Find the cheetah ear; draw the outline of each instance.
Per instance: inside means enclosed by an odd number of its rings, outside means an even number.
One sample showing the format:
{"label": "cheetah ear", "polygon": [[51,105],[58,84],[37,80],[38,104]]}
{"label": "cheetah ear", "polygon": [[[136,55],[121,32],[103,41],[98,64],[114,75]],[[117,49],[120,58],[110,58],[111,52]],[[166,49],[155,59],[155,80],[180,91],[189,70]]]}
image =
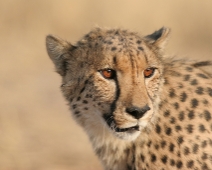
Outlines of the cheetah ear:
{"label": "cheetah ear", "polygon": [[145,36],[144,38],[148,44],[152,47],[152,46],[157,47],[155,48],[159,50],[163,49],[166,44],[170,33],[170,29],[165,27],[162,27],[162,28],[149,35]]}
{"label": "cheetah ear", "polygon": [[66,41],[52,35],[48,35],[46,38],[46,46],[48,54],[50,58],[53,62],[55,65],[56,71],[62,76],[64,76],[66,73],[67,67],[66,69],[68,59],[70,56],[70,52],[73,46],[69,43]]}

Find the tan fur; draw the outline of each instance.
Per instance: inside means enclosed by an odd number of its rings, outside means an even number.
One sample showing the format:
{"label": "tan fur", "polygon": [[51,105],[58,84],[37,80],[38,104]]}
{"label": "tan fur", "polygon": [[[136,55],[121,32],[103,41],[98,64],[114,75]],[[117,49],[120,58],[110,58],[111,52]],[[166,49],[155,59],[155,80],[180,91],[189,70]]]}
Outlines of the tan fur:
{"label": "tan fur", "polygon": [[[201,62],[197,63],[173,58],[164,57],[163,51],[169,32],[169,28],[162,28],[154,33],[144,37],[140,36],[136,33],[125,30],[115,29],[106,29],[96,28],[82,38],[75,46],[65,41],[50,35],[47,38],[47,50],[50,57],[54,63],[57,71],[62,77],[62,82],[61,89],[70,106],[73,116],[80,125],[84,128],[88,135],[95,151],[106,170],[147,170],[190,169],[203,170],[212,169],[212,107],[211,103],[212,95],[212,79],[210,75],[199,68],[199,67],[212,64],[209,62]],[[101,72],[106,69],[113,70],[114,76],[110,79],[106,78]],[[154,68],[154,73],[149,77],[144,76],[145,69]]]}

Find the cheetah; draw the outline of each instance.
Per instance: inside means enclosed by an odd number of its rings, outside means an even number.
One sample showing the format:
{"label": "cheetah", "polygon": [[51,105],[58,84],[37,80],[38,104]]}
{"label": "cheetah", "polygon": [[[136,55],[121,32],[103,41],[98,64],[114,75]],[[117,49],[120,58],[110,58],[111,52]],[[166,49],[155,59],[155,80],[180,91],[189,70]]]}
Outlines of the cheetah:
{"label": "cheetah", "polygon": [[92,144],[94,150],[101,162],[105,170],[175,170],[177,169],[212,170],[212,75],[203,70],[203,66],[212,66],[212,61],[195,61],[166,56],[164,54],[164,49],[170,33],[170,28],[164,27],[147,36],[142,36],[137,33],[122,29],[114,29],[94,28],[74,45],[57,37],[50,35],[47,36],[46,41],[47,52],[54,64],[57,72],[61,75],[62,79],[61,89],[64,96],[67,100],[74,118],[87,134]]}

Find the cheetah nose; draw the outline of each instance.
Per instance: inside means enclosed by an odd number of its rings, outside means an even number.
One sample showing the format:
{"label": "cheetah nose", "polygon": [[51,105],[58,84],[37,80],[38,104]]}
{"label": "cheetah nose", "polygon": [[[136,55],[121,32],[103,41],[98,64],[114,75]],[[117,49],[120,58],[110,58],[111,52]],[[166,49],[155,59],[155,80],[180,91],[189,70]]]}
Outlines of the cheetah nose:
{"label": "cheetah nose", "polygon": [[145,106],[141,108],[139,107],[134,106],[126,108],[126,112],[132,116],[137,119],[140,119],[149,109],[150,111],[150,107],[147,105],[145,105]]}

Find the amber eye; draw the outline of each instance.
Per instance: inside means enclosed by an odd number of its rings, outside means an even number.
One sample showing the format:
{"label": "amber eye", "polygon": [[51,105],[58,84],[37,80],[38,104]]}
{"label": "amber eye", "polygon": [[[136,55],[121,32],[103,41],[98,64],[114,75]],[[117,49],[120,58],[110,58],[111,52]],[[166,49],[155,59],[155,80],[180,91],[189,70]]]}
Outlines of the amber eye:
{"label": "amber eye", "polygon": [[149,78],[154,74],[155,68],[146,68],[148,69],[144,70],[144,76],[145,78]]}
{"label": "amber eye", "polygon": [[104,78],[109,79],[114,79],[116,75],[115,70],[109,69],[102,69],[104,70],[100,70],[100,72]]}

